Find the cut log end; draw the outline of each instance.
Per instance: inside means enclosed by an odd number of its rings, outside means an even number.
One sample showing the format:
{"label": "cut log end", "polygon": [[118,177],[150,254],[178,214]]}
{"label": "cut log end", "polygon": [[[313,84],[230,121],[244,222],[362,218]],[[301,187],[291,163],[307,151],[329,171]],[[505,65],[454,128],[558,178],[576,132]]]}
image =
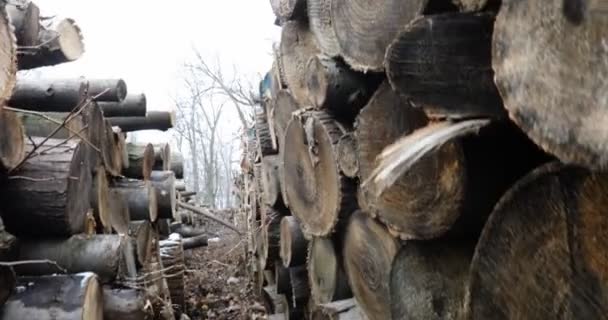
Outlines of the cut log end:
{"label": "cut log end", "polygon": [[174,127],[175,121],[175,113],[173,112],[149,111],[145,117],[116,117],[108,118],[112,126],[117,126],[124,132],[128,132],[144,130],[155,130],[166,131]]}
{"label": "cut log end", "polygon": [[73,19],[65,19],[57,24],[56,31],[59,35],[58,41],[60,49],[66,61],[72,61],[76,60],[81,57],[85,50],[84,45],[83,38],[79,27]]}
{"label": "cut log end", "polygon": [[343,271],[339,256],[336,252],[334,245],[331,239],[316,237],[309,243],[308,254],[308,261],[307,266],[311,290],[311,298],[315,304],[323,304],[352,297],[347,281],[346,277]]}
{"label": "cut log end", "polygon": [[355,137],[353,133],[349,133],[342,136],[338,142],[337,151],[338,162],[341,172],[346,176],[350,178],[357,178],[359,171],[359,161],[357,157],[357,149]]}
{"label": "cut log end", "polygon": [[22,161],[25,156],[25,140],[24,129],[20,118],[17,113],[6,111],[0,105],[0,137],[3,137],[0,140],[0,170],[2,169],[9,171],[13,169]]}
{"label": "cut log end", "polygon": [[292,216],[282,217],[280,229],[280,254],[283,264],[286,268],[299,266],[304,264],[306,261],[306,257],[305,253],[308,247],[308,243],[300,227],[300,225],[296,218]]}

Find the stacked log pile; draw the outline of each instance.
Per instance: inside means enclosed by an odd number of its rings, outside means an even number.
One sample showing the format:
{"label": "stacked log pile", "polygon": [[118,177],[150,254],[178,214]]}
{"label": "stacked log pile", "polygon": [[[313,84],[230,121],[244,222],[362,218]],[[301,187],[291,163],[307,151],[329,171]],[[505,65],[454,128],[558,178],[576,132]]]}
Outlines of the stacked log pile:
{"label": "stacked log pile", "polygon": [[458,0],[450,1],[402,0],[271,0],[271,4],[282,32],[280,44],[274,46],[274,62],[260,88],[261,104],[256,110],[256,121],[244,140],[243,171],[241,206],[246,211],[251,277],[274,318],[307,319],[551,319],[603,318],[608,307],[605,297],[608,287],[605,253],[608,249],[602,203],[608,202],[606,168],[606,82],[600,79],[608,74],[602,31],[608,27],[603,1],[591,1],[582,7],[573,1]]}

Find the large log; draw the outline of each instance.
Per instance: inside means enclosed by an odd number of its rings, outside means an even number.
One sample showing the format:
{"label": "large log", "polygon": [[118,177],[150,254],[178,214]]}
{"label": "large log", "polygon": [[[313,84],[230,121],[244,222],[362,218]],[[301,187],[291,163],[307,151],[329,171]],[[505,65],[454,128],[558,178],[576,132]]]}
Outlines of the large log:
{"label": "large log", "polygon": [[154,222],[159,218],[159,207],[158,203],[157,192],[151,182],[132,179],[120,178],[114,178],[111,183],[111,189],[121,194],[126,200],[128,204],[130,218],[132,221],[143,220],[148,220]]}
{"label": "large log", "polygon": [[108,196],[111,200],[108,207],[109,211],[109,220],[111,228],[114,232],[120,235],[127,235],[129,231],[129,224],[131,220],[131,215],[129,209],[129,203],[123,193],[117,190],[110,189],[108,192]]}
{"label": "large log", "polygon": [[281,21],[286,21],[296,19],[304,19],[306,16],[306,0],[270,0],[271,7],[276,17]]}
{"label": "large log", "polygon": [[15,87],[8,101],[8,105],[15,108],[40,111],[45,112],[70,112],[85,100],[87,93],[91,96],[91,87],[92,83],[84,78],[60,79],[44,79],[19,76],[17,80]]}
{"label": "large log", "polygon": [[328,303],[333,301],[347,299],[352,297],[352,295],[342,263],[341,255],[335,249],[333,239],[319,237],[315,237],[309,244],[308,253],[307,266],[311,291],[311,297],[314,304],[316,305]]}
{"label": "large log", "polygon": [[[17,170],[9,178],[0,197],[4,221],[8,230],[15,235],[42,236],[66,236],[82,232],[85,226],[85,221],[90,208],[90,199],[92,184],[92,171],[86,156],[86,150],[82,142],[77,144],[70,143],[44,149],[44,153],[35,153]],[[27,155],[34,148],[30,141],[27,145]]]}
{"label": "large log", "polygon": [[160,249],[160,256],[164,272],[163,273],[166,279],[171,298],[172,303],[178,311],[184,311],[185,305],[185,273],[184,275],[185,269],[184,250],[186,249],[186,243],[182,241],[181,235],[173,234],[166,240],[160,241],[159,245]]}
{"label": "large log", "polygon": [[110,219],[110,215],[112,214],[110,207],[110,195],[109,182],[104,168],[100,167],[95,170],[92,185],[90,198],[94,216],[98,228],[96,229],[103,231],[111,232],[112,228]]}
{"label": "large log", "polygon": [[390,300],[392,319],[440,319],[451,320],[462,319],[462,305],[464,301],[465,289],[468,282],[468,272],[474,249],[474,243],[437,240],[438,241],[416,242],[412,241],[404,243],[392,264],[390,276]]}
{"label": "large log", "polygon": [[112,126],[117,126],[124,132],[128,132],[144,130],[155,130],[166,131],[174,127],[175,121],[175,116],[174,112],[148,111],[145,117],[116,117],[108,118]]}
{"label": "large log", "polygon": [[331,0],[331,19],[341,51],[341,55],[353,69],[361,71],[382,71],[386,49],[396,36],[398,32],[415,18],[423,13],[428,0],[409,0],[405,1],[397,0],[376,1],[358,0]]}
{"label": "large log", "polygon": [[205,235],[199,235],[197,236],[189,237],[183,239],[183,249],[185,250],[189,250],[208,246],[208,237]]}
{"label": "large log", "polygon": [[602,209],[608,205],[608,176],[604,173],[594,173],[578,167],[554,163],[540,167],[521,180],[506,193],[497,205],[486,225],[476,248],[470,271],[470,278],[465,306],[465,319],[542,319],[603,319],[607,313],[608,272],[604,266],[608,265],[608,238],[605,231],[608,226],[608,220]]}
{"label": "large log", "polygon": [[305,237],[296,218],[291,216],[282,217],[280,229],[280,255],[284,266],[288,268],[303,265],[306,261],[306,254],[308,246],[308,242]]}
{"label": "large log", "polygon": [[133,320],[146,320],[151,319],[152,315],[148,307],[146,309],[146,299],[145,292],[140,289],[121,288],[117,287],[105,286],[103,288],[103,319],[110,319]]}
{"label": "large log", "polygon": [[394,258],[397,254],[399,249],[399,244],[382,225],[372,219],[365,213],[358,211],[351,216],[347,226],[343,250],[344,264],[351,288],[355,298],[361,308],[370,320],[391,319],[390,298],[389,286],[391,266]]}
{"label": "large log", "polygon": [[550,0],[541,2],[533,1],[503,1],[495,26],[493,44],[493,68],[496,73],[495,80],[510,116],[536,143],[565,162],[578,164],[594,168],[604,168],[608,163],[608,153],[604,142],[608,133],[602,123],[606,115],[606,92],[608,84],[603,81],[608,74],[608,66],[605,62],[605,40],[603,31],[608,27],[605,1],[591,1],[587,2]]}
{"label": "large log", "polygon": [[142,117],[146,116],[147,110],[147,102],[145,94],[141,93],[139,94],[128,94],[125,99],[119,102],[100,102],[99,104],[103,112],[105,117]]}
{"label": "large log", "polygon": [[16,113],[5,110],[0,106],[0,171],[4,170],[9,171],[13,169],[22,161],[25,156],[25,141],[24,128],[21,119]]}
{"label": "large log", "polygon": [[311,320],[363,320],[367,319],[363,314],[354,299],[349,299],[345,300],[342,300],[329,303],[318,306],[312,312]]}
{"label": "large log", "polygon": [[387,50],[386,63],[387,76],[393,88],[398,92],[407,96],[415,104],[423,107],[428,114],[452,118],[487,117],[504,118],[506,114],[501,98],[493,81],[494,73],[491,66],[491,44],[494,18],[492,14],[457,13],[424,16],[415,20],[402,30]]}
{"label": "large log", "polygon": [[314,37],[308,28],[308,26],[305,22],[297,21],[290,21],[285,24],[282,29],[280,48],[280,57],[282,64],[286,83],[294,98],[300,105],[307,106],[309,101],[305,75],[306,66],[309,60],[314,56],[319,53]]}
{"label": "large log", "polygon": [[57,319],[74,320],[103,320],[103,294],[96,275],[92,273],[82,273],[73,275],[60,275],[37,277],[24,277],[19,279],[21,289],[12,295],[0,311],[0,319],[28,319],[51,320]]}
{"label": "large log", "polygon": [[37,45],[39,35],[41,27],[40,22],[40,10],[37,5],[32,2],[28,2],[26,3],[7,3],[5,7],[11,23],[14,28],[14,33],[16,37],[18,46],[22,46],[29,47]]}
{"label": "large log", "polygon": [[309,21],[309,26],[316,39],[318,45],[321,52],[329,57],[338,57],[341,52],[339,42],[338,42],[331,15],[331,1],[327,0],[306,0],[307,10]]}
{"label": "large log", "polygon": [[262,158],[262,187],[263,187],[262,191],[265,204],[272,207],[279,207],[282,205],[281,190],[279,179],[279,172],[280,158],[277,156],[267,156]]}
{"label": "large log", "polygon": [[15,267],[17,274],[30,276],[49,275],[65,271],[69,273],[90,272],[96,273],[102,283],[108,283],[125,278],[134,277],[135,265],[128,265],[134,262],[133,253],[129,244],[131,240],[128,236],[118,235],[75,235],[68,239],[38,240],[25,240],[20,242],[18,260],[50,260],[58,264],[26,264]]}
{"label": "large log", "polygon": [[338,221],[354,211],[355,201],[355,183],[341,174],[337,162],[336,146],[344,131],[328,114],[322,111],[312,111],[300,115],[289,123],[285,137],[285,152],[283,156],[285,175],[286,192],[291,211],[300,221],[302,230],[306,233],[316,236],[325,236],[332,232]]}
{"label": "large log", "polygon": [[9,98],[15,85],[17,69],[17,42],[14,34],[14,30],[11,25],[4,5],[0,10],[0,38],[1,48],[0,53],[0,78],[0,100],[4,101]]}
{"label": "large log", "polygon": [[176,210],[177,200],[175,186],[175,173],[172,171],[152,171],[150,178],[152,185],[156,191],[156,195],[158,206],[158,217],[165,219],[173,219],[176,215]]}
{"label": "large log", "polygon": [[123,168],[123,175],[130,178],[148,180],[152,172],[155,160],[155,153],[153,144],[141,145],[129,143],[126,146],[129,162],[128,167]]}

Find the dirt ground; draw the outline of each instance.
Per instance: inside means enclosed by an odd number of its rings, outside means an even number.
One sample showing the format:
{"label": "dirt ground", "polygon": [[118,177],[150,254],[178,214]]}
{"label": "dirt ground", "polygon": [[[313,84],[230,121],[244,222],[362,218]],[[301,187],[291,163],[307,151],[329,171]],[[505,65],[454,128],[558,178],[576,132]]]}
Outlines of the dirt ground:
{"label": "dirt ground", "polygon": [[220,241],[216,243],[210,243],[208,247],[200,248],[186,252],[186,265],[188,270],[186,274],[186,313],[192,320],[207,319],[219,319],[223,320],[234,319],[266,319],[265,312],[262,304],[253,292],[253,287],[249,280],[245,266],[244,253],[246,243],[240,241],[237,235],[226,229],[213,226],[213,231],[219,235]]}

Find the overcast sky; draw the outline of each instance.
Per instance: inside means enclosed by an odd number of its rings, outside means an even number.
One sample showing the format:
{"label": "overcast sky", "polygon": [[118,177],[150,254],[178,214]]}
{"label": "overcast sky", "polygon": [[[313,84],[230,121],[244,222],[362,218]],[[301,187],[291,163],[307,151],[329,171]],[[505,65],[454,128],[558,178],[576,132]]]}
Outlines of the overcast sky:
{"label": "overcast sky", "polygon": [[[249,78],[258,74],[262,75],[270,68],[272,61],[271,51],[272,43],[278,41],[280,29],[273,24],[274,17],[268,0],[176,0],[169,1],[140,0],[35,0],[44,15],[57,15],[74,18],[81,28],[85,39],[86,54],[78,61],[54,67],[50,72],[64,76],[117,77],[125,79],[130,92],[143,92],[147,94],[149,110],[172,110],[171,99],[180,84],[180,68],[195,47],[207,58],[211,60],[218,58],[229,71],[234,64],[241,75]],[[156,140],[167,140],[169,135],[154,133]],[[231,111],[226,117],[236,117]]]}

